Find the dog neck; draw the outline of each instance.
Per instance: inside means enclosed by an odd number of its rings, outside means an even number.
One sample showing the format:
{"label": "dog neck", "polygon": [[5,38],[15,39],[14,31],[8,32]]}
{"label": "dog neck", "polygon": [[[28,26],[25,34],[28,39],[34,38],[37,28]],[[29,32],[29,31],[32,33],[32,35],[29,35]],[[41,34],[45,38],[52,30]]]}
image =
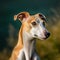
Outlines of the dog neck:
{"label": "dog neck", "polygon": [[32,36],[23,30],[23,25],[21,28],[21,37],[22,41],[19,42],[23,44],[23,47],[26,58],[26,60],[31,59],[33,53],[35,49],[36,41],[36,39],[34,38],[32,38]]}
{"label": "dog neck", "polygon": [[30,60],[32,58],[32,54],[33,54],[35,49],[36,39],[32,39],[31,36],[25,33],[23,33],[23,42],[24,46],[23,46],[26,58],[26,60]]}

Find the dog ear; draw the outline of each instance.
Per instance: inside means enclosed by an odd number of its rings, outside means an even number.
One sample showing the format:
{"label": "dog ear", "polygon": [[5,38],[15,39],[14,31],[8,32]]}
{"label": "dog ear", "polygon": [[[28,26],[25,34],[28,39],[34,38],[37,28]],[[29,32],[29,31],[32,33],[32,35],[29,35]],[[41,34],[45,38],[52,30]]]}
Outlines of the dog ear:
{"label": "dog ear", "polygon": [[21,21],[22,22],[28,18],[30,16],[28,12],[22,12],[16,15],[14,15],[14,20],[18,20],[17,19]]}

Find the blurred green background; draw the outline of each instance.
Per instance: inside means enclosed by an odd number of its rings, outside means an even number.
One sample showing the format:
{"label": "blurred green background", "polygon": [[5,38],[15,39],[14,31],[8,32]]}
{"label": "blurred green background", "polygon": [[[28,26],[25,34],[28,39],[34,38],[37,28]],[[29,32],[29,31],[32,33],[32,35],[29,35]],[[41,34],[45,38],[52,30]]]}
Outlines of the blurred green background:
{"label": "blurred green background", "polygon": [[37,45],[36,49],[41,59],[42,60],[60,60],[60,0],[0,0],[0,60],[8,60],[14,47],[16,44],[18,39],[18,35],[19,29],[21,25],[21,22],[17,20],[18,21],[14,21],[13,18],[13,16],[18,13],[23,11],[27,11],[31,14],[42,13],[47,17],[47,29],[50,31],[51,35],[48,39],[44,41],[38,40],[37,41],[36,47]]}

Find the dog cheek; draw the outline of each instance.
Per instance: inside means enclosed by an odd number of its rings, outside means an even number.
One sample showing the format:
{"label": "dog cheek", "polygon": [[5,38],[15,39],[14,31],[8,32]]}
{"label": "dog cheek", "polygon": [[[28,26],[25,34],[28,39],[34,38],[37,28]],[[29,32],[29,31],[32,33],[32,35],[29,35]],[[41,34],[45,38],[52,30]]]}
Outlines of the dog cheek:
{"label": "dog cheek", "polygon": [[28,28],[27,31],[29,34],[31,30],[31,27],[26,27]]}

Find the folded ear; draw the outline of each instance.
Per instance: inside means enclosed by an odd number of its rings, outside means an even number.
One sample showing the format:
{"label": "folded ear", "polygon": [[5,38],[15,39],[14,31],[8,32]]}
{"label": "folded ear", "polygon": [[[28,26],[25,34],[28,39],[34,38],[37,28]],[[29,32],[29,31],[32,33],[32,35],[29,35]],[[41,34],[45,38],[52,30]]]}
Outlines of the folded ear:
{"label": "folded ear", "polygon": [[28,12],[20,12],[22,13],[18,13],[17,15],[14,15],[14,20],[18,20],[17,19],[21,21],[22,22],[30,16]]}

